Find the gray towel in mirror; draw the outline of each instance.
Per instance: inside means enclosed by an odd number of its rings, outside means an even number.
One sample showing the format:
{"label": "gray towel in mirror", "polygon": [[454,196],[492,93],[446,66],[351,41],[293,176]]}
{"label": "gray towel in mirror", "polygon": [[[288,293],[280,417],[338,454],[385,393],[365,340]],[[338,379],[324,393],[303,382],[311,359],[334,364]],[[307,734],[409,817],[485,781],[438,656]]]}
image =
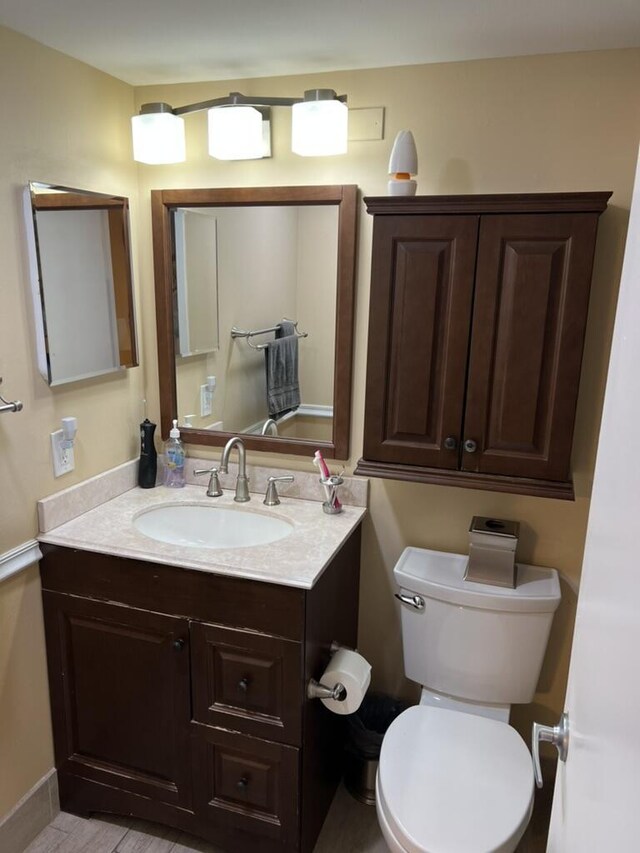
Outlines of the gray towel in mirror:
{"label": "gray towel in mirror", "polygon": [[278,339],[287,337],[292,336],[297,336],[296,326],[294,322],[286,320],[282,320],[280,324],[276,328],[275,334],[275,338]]}
{"label": "gray towel in mirror", "polygon": [[276,332],[276,339],[268,342],[265,351],[267,400],[268,412],[271,417],[278,418],[290,411],[297,409],[301,402],[298,373],[298,340],[294,323],[282,322]]}

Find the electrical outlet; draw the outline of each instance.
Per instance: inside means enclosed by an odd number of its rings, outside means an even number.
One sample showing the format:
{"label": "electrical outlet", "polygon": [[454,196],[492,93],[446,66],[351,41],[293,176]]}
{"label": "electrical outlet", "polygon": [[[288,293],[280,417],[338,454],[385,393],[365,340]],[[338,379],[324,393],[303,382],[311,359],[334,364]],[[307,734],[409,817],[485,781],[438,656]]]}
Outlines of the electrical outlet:
{"label": "electrical outlet", "polygon": [[68,448],[64,447],[64,435],[62,430],[58,430],[50,434],[54,477],[59,477],[74,470],[75,466],[73,447]]}
{"label": "electrical outlet", "polygon": [[209,385],[204,384],[200,386],[200,413],[201,417],[211,416],[212,412],[213,394]]}

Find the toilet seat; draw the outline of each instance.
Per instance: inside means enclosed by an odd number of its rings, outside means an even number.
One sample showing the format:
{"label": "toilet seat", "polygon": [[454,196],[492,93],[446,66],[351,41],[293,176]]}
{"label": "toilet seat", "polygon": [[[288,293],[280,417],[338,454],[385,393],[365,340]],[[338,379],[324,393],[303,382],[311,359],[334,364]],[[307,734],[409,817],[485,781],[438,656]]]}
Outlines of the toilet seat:
{"label": "toilet seat", "polygon": [[530,820],[533,801],[533,776],[529,751],[518,733],[506,723],[465,713],[426,706],[414,706],[401,714],[391,725],[383,740],[377,782],[377,804],[383,830],[390,848],[411,853],[512,853]]}

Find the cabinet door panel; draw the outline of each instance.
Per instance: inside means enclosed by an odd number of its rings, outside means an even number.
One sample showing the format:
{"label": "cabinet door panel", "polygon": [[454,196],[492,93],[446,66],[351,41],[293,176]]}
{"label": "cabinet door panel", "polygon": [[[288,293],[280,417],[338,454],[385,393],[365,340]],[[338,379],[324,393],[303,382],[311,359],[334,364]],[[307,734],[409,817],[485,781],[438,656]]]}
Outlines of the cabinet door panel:
{"label": "cabinet door panel", "polygon": [[459,440],[462,421],[478,222],[478,216],[377,216],[374,225],[364,456],[369,460],[451,468],[458,466],[458,448],[445,449],[443,443],[447,435]]}
{"label": "cabinet door panel", "polygon": [[239,728],[252,735],[299,745],[301,734],[302,680],[302,660],[301,645],[291,641],[258,633],[193,622],[191,622],[194,720],[227,728]]}
{"label": "cabinet door panel", "polygon": [[554,480],[568,479],[574,416],[578,390],[597,215],[585,214],[508,215],[484,216],[481,221],[464,435],[478,444],[476,453],[462,453],[463,470]]}
{"label": "cabinet door panel", "polygon": [[234,829],[256,833],[256,850],[260,849],[261,839],[280,844],[287,849],[296,849],[299,830],[298,791],[299,753],[296,748],[194,723],[192,740],[195,802],[196,813],[227,830]]}
{"label": "cabinet door panel", "polygon": [[188,763],[189,721],[190,717],[188,627],[186,620],[121,606],[45,591],[43,595],[57,767],[59,772],[72,774],[174,805],[189,807],[191,799]]}

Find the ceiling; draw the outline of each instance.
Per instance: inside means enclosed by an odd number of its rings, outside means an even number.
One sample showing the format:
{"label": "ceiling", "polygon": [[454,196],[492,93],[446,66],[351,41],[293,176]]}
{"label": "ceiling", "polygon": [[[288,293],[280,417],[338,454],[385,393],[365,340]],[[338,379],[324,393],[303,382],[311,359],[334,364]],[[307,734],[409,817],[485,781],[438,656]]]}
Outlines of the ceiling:
{"label": "ceiling", "polygon": [[472,59],[640,46],[640,0],[0,0],[0,23],[134,85],[249,78]]}

